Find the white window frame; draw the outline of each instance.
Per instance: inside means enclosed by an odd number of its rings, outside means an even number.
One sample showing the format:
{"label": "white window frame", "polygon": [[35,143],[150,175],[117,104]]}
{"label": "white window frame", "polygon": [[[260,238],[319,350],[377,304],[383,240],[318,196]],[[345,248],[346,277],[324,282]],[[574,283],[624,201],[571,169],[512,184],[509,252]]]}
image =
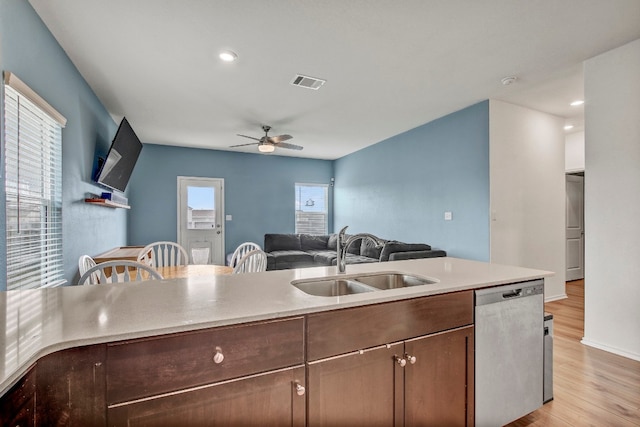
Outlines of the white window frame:
{"label": "white window frame", "polygon": [[4,145],[6,230],[6,280],[7,290],[61,286],[65,284],[62,241],[62,129],[66,124],[65,118],[12,73],[4,72],[3,105],[4,110],[2,128]]}
{"label": "white window frame", "polygon": [[[295,233],[298,234],[304,233],[305,234],[324,235],[328,234],[329,210],[329,184],[307,183],[295,183],[295,216],[294,221]],[[324,189],[324,211],[316,212],[305,212],[303,208],[304,206],[304,201],[300,199],[300,194],[299,187],[318,187]],[[305,226],[309,219],[308,216],[315,213],[318,217],[324,215],[324,223],[322,229],[309,225]]]}

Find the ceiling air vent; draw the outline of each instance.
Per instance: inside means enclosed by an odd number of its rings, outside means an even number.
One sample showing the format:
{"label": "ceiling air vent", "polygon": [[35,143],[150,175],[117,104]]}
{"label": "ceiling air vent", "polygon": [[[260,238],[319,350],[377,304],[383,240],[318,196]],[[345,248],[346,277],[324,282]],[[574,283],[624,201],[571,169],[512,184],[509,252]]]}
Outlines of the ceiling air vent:
{"label": "ceiling air vent", "polygon": [[326,81],[321,79],[316,78],[302,75],[296,75],[291,82],[292,85],[306,88],[314,90],[318,90]]}

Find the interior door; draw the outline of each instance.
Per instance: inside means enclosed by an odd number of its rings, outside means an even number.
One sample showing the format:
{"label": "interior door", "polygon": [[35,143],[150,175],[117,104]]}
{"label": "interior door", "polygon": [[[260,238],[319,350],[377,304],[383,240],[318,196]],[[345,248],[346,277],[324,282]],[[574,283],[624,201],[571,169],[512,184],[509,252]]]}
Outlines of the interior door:
{"label": "interior door", "polygon": [[224,265],[224,224],[222,220],[224,213],[223,179],[213,178],[185,177],[178,177],[178,241],[187,251],[189,255],[189,262],[193,264],[211,264]]}
{"label": "interior door", "polygon": [[584,278],[584,176],[566,175],[566,277],[567,281],[582,279]]}

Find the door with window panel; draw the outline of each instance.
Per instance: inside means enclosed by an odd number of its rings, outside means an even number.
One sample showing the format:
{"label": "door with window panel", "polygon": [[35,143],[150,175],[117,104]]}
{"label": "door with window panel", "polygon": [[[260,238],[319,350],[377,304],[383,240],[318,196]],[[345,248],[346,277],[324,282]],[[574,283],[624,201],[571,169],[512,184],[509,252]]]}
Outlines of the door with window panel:
{"label": "door with window panel", "polygon": [[300,234],[308,234],[323,235],[328,233],[328,185],[324,184],[307,184],[295,183],[295,233]]}
{"label": "door with window panel", "polygon": [[187,250],[190,264],[211,264],[224,265],[224,228],[222,220],[224,216],[223,198],[223,179],[213,178],[178,177],[178,242]]}

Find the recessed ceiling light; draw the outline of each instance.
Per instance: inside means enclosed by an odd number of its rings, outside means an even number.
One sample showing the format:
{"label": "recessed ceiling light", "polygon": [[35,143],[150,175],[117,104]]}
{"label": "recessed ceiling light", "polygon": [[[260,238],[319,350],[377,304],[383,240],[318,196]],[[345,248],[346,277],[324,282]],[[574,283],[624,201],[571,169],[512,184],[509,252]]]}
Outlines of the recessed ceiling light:
{"label": "recessed ceiling light", "polygon": [[235,61],[238,57],[238,55],[234,52],[229,50],[225,50],[220,53],[219,56],[220,59],[225,62],[231,62]]}
{"label": "recessed ceiling light", "polygon": [[572,125],[565,125],[564,128],[564,130],[568,130],[573,129],[574,126]]}
{"label": "recessed ceiling light", "polygon": [[584,100],[578,100],[571,102],[570,105],[573,106],[579,106],[583,104],[584,104]]}

